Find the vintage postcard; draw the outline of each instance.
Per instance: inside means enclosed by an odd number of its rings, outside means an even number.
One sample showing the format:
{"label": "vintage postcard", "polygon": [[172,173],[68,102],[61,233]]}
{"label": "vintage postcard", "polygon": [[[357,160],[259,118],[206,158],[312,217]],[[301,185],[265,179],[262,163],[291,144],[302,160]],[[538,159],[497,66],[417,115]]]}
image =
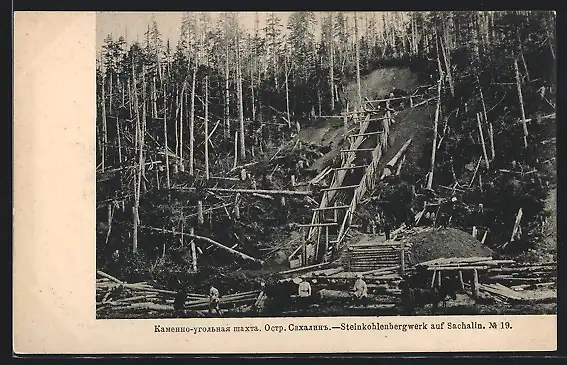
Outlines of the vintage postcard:
{"label": "vintage postcard", "polygon": [[218,354],[480,351],[551,351],[557,348],[556,119],[556,67],[555,12],[538,11],[306,12],[15,12],[14,231],[14,351],[19,354],[156,353]]}

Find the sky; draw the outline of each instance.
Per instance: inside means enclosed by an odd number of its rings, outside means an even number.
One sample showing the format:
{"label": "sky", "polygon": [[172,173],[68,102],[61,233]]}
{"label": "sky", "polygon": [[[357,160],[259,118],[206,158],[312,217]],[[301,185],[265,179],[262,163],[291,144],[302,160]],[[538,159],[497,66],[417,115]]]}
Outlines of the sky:
{"label": "sky", "polygon": [[[98,12],[96,20],[96,37],[97,53],[100,52],[104,40],[110,32],[115,40],[122,35],[127,41],[129,45],[137,39],[142,41],[148,26],[152,21],[153,16],[164,41],[169,40],[172,47],[176,45],[180,36],[181,21],[183,16],[183,12]],[[239,12],[240,24],[250,31],[254,30],[255,12]],[[265,20],[270,13],[268,12],[258,12],[259,22],[259,28],[262,29],[265,25]],[[292,12],[277,12],[285,29],[288,19]],[[322,15],[329,14],[325,12],[314,12],[318,23]],[[213,21],[221,12],[211,12]],[[380,15],[383,12],[374,12],[372,13]],[[378,22],[380,22],[380,16],[378,16]],[[317,25],[316,30],[321,29]],[[361,11],[360,16],[364,15]]]}
{"label": "sky", "polygon": [[[162,35],[164,41],[169,39],[172,46],[176,45],[180,35],[180,29],[183,12],[98,12],[96,20],[96,38],[97,52],[100,51],[104,39],[110,32],[115,39],[121,36],[125,37],[130,45],[138,37],[141,41],[148,26],[152,21],[153,16]],[[255,12],[239,12],[241,24],[251,30],[253,29],[254,23]],[[277,12],[283,25],[287,24],[287,20],[291,12]],[[264,25],[267,12],[259,12],[259,24],[260,30]],[[220,13],[212,13],[213,19]]]}

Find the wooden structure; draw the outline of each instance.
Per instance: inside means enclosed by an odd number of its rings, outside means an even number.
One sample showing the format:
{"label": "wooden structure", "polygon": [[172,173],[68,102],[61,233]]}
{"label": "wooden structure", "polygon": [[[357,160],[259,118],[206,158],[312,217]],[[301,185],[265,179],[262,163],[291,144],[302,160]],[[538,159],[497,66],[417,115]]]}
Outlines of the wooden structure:
{"label": "wooden structure", "polygon": [[[389,106],[389,102],[393,100],[409,99],[413,107],[426,103],[433,99],[426,99],[421,95],[413,95],[408,97],[374,100],[365,102],[362,111],[343,113],[346,134],[345,138],[349,144],[349,148],[341,150],[341,166],[330,170],[333,174],[330,185],[322,190],[323,194],[318,208],[314,209],[310,224],[300,226],[307,231],[302,234],[303,240],[288,258],[290,267],[294,268],[329,261],[337,258],[340,251],[344,246],[345,239],[359,205],[367,192],[373,190],[378,180],[386,175],[378,170],[382,155],[388,148],[389,129],[394,122],[392,110]],[[412,139],[409,139],[396,156],[388,162],[387,169],[395,171],[395,167],[402,163],[404,154]],[[382,103],[386,104],[387,109],[379,108]],[[417,103],[418,99],[425,99],[424,101]],[[356,126],[349,130],[352,125]]]}

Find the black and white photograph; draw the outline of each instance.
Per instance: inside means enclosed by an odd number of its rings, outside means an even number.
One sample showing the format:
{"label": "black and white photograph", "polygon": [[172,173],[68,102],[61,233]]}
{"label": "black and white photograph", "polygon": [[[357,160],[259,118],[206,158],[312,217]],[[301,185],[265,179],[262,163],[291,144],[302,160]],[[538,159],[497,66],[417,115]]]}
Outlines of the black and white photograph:
{"label": "black and white photograph", "polygon": [[294,317],[347,317],[469,315],[530,315],[557,314],[556,22],[553,11],[252,12],[97,12],[96,23],[96,119],[96,225],[96,320],[122,319]]}

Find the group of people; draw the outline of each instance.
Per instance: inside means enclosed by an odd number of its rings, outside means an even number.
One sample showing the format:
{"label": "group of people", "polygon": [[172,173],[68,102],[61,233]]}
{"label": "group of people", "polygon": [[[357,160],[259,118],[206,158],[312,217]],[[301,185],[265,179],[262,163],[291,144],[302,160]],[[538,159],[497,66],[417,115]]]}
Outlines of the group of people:
{"label": "group of people", "polygon": [[[285,297],[296,302],[298,308],[303,310],[307,308],[316,301],[316,290],[314,291],[312,285],[317,283],[316,279],[308,280],[306,276],[294,278],[290,280],[282,281],[278,284],[267,287],[264,282],[260,282],[261,294],[258,298],[262,298],[262,307],[265,301],[271,301],[281,305],[286,303]],[[223,316],[223,312],[220,307],[220,292],[214,285],[210,285],[208,296],[208,311],[209,315]],[[361,274],[358,274],[352,289],[351,295],[354,299],[361,300],[368,297],[368,287]],[[178,291],[174,302],[174,306],[177,311],[183,311],[184,309],[187,296],[187,289],[184,288]],[[296,289],[290,292],[291,287],[286,287],[285,283],[292,283]],[[260,305],[255,302],[255,306]],[[256,308],[260,310],[263,308]]]}

